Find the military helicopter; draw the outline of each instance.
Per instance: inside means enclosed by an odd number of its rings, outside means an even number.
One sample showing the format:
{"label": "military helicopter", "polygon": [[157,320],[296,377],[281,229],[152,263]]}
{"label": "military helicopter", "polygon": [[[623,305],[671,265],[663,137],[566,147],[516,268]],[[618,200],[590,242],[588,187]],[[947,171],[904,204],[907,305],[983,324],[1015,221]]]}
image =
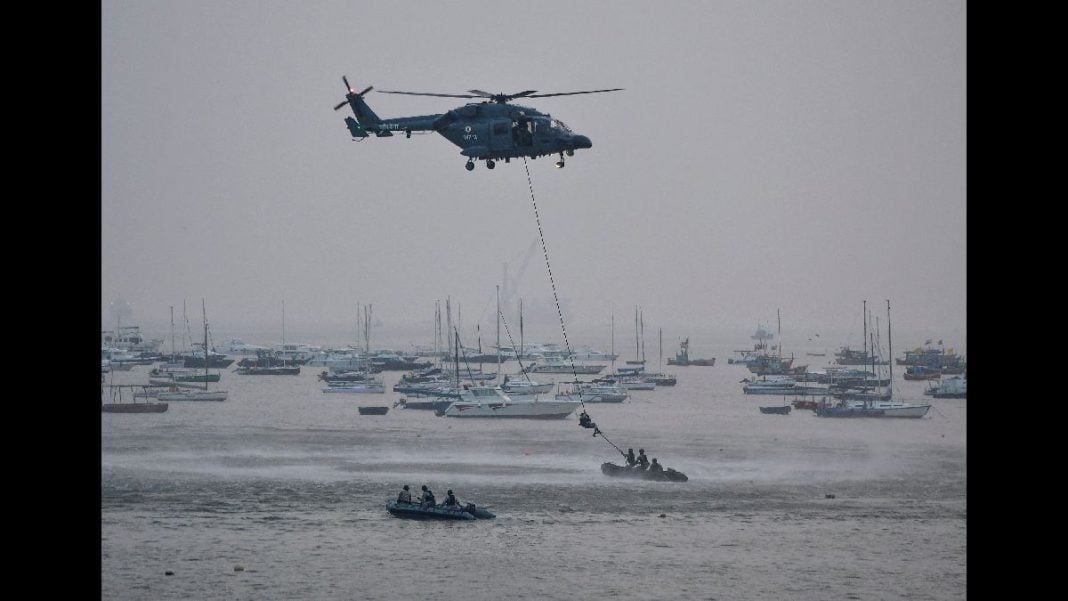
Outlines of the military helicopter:
{"label": "military helicopter", "polygon": [[509,162],[511,158],[545,156],[558,153],[557,169],[564,167],[564,155],[573,156],[575,149],[591,148],[592,144],[588,137],[577,134],[562,122],[532,108],[510,104],[515,98],[534,98],[618,91],[622,88],[561,93],[537,94],[535,89],[511,94],[493,94],[479,90],[470,90],[468,94],[445,94],[379,90],[380,93],[457,98],[483,98],[482,102],[468,104],[441,114],[381,119],[370,108],[364,100],[364,95],[374,89],[372,85],[357,93],[344,76],[343,81],[347,90],[346,100],[335,106],[335,111],[349,104],[355,116],[346,116],[345,121],[353,139],[363,139],[372,134],[378,137],[387,137],[403,132],[409,139],[413,132],[437,132],[462,149],[460,154],[468,158],[465,166],[468,171],[474,170],[476,160],[484,160],[488,169],[493,169],[497,160]]}

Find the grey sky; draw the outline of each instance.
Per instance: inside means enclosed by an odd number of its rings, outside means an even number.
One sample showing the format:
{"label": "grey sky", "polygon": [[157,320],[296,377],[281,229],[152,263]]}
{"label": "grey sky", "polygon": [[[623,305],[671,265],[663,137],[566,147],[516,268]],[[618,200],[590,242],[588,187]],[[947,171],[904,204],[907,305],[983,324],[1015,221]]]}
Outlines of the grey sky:
{"label": "grey sky", "polygon": [[[555,170],[552,157],[530,161],[530,171],[571,343],[602,343],[614,311],[617,347],[632,333],[634,305],[644,310],[647,338],[662,326],[666,341],[700,332],[744,342],[759,321],[774,328],[776,307],[796,340],[821,331],[829,344],[859,344],[862,298],[885,321],[885,299],[892,299],[895,351],[938,337],[962,350],[966,342],[965,3],[946,1],[575,2],[106,1],[102,4],[102,327],[114,326],[107,304],[119,296],[134,306],[133,322],[160,336],[169,329],[169,309],[187,299],[196,322],[202,297],[216,332],[248,338],[280,328],[281,301],[285,299],[287,331],[310,342],[352,339],[356,302],[373,303],[383,340],[430,345],[435,300],[449,296],[462,307],[464,326],[493,331],[494,287],[501,283],[504,261],[514,277],[538,233],[522,161],[467,173],[459,149],[437,134],[351,141],[344,122],[342,74],[356,87],[459,94],[467,90],[560,92],[621,87],[622,92],[516,101],[551,114],[594,142]],[[561,342],[540,244],[517,285],[535,339]],[[460,99],[370,94],[365,99],[382,118],[443,112],[465,102]]]}

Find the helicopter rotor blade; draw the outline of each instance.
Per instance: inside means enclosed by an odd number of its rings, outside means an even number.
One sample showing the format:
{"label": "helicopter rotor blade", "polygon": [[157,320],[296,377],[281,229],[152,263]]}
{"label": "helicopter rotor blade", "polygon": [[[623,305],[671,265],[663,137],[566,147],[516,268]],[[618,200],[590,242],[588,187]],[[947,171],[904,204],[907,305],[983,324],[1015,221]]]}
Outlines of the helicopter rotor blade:
{"label": "helicopter rotor blade", "polygon": [[357,95],[361,97],[365,95],[365,94],[373,89],[373,86],[368,86],[367,88],[362,91],[358,94]]}
{"label": "helicopter rotor blade", "polygon": [[347,100],[340,103],[334,107],[335,111],[340,109],[348,104]]}
{"label": "helicopter rotor blade", "polygon": [[625,90],[622,88],[616,88],[612,89],[608,89],[562,93],[534,94],[526,96],[532,98],[569,95],[586,94],[607,92]]}
{"label": "helicopter rotor blade", "polygon": [[393,91],[379,90],[380,93],[427,96],[460,98],[475,98],[481,96],[469,95],[446,94],[436,93],[424,93],[401,91]]}
{"label": "helicopter rotor blade", "polygon": [[350,92],[352,91],[352,88],[348,81],[346,76],[343,76],[343,81],[347,90]]}

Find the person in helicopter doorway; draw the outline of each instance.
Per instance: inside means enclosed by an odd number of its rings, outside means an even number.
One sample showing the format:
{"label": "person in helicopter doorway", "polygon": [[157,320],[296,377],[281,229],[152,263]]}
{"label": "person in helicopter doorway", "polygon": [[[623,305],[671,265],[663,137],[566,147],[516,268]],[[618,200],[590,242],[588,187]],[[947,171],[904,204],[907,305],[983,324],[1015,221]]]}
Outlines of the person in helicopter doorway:
{"label": "person in helicopter doorway", "polygon": [[427,507],[433,507],[437,504],[433,492],[425,485],[421,485],[422,493],[419,500],[420,505]]}
{"label": "person in helicopter doorway", "polygon": [[442,505],[446,507],[458,507],[459,503],[452,490],[450,488],[447,492],[447,495]]}
{"label": "person in helicopter doorway", "polygon": [[649,467],[649,472],[663,472],[663,467],[656,458],[653,458],[650,466]]}
{"label": "person in helicopter doorway", "polygon": [[628,448],[628,452],[624,456],[628,467],[634,467],[637,462],[633,449],[634,448]]}
{"label": "person in helicopter doorway", "polygon": [[530,146],[532,143],[532,137],[529,124],[529,120],[523,112],[519,112],[513,124],[513,141],[518,146]]}
{"label": "person in helicopter doorway", "polygon": [[407,503],[411,503],[411,495],[408,485],[404,485],[402,491],[398,495],[397,502]]}
{"label": "person in helicopter doorway", "polygon": [[644,449],[639,449],[639,454],[637,458],[637,464],[638,469],[644,470],[648,468],[650,464],[649,460],[645,453]]}

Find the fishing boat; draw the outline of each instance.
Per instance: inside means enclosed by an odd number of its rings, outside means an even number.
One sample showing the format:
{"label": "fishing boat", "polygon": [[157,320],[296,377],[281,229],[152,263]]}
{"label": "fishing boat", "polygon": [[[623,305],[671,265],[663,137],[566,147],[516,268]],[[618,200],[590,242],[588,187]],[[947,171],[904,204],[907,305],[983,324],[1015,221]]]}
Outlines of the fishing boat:
{"label": "fishing boat", "polygon": [[386,503],[387,512],[396,517],[408,519],[428,519],[472,521],[478,519],[491,519],[497,517],[493,513],[483,508],[476,507],[473,503],[469,503],[465,506],[446,506],[436,505],[432,507],[428,507],[419,503],[408,503],[391,500]]}
{"label": "fishing boat", "polygon": [[691,359],[688,355],[688,350],[689,340],[688,337],[680,343],[680,349],[674,358],[669,357],[667,361],[669,365],[686,366],[714,366],[715,362],[715,358],[701,359]]}
{"label": "fishing boat", "polygon": [[929,380],[940,379],[942,375],[941,369],[929,367],[921,365],[916,365],[912,366],[907,366],[904,375],[904,379],[912,381],[919,380]]}
{"label": "fishing boat", "polygon": [[657,481],[685,482],[689,479],[686,475],[672,468],[667,468],[662,471],[652,471],[635,467],[620,466],[610,462],[606,462],[601,465],[601,472],[607,476]]}

